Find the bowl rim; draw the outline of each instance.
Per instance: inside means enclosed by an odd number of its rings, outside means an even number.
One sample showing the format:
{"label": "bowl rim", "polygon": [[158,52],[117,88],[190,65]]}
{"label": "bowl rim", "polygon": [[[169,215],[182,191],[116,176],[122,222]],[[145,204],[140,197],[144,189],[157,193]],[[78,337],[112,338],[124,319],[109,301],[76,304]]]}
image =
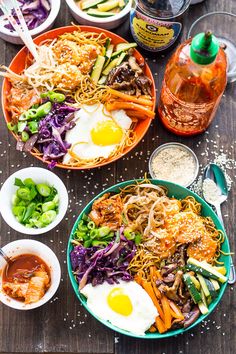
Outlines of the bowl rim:
{"label": "bowl rim", "polygon": [[[114,331],[125,335],[131,337],[143,339],[159,339],[166,338],[174,336],[179,335],[188,331],[196,326],[200,323],[213,312],[220,302],[223,296],[227,286],[227,282],[221,284],[220,291],[217,298],[212,302],[209,308],[209,311],[206,315],[200,314],[199,318],[190,326],[186,328],[182,328],[161,334],[159,333],[148,333],[143,336],[132,333],[119,328],[115,326],[109,322],[100,318],[93,313],[88,307],[86,302],[86,298],[79,292],[78,288],[78,284],[75,279],[72,270],[70,259],[70,252],[72,249],[71,241],[73,234],[76,229],[78,223],[82,216],[87,210],[91,208],[93,202],[104,194],[108,192],[113,192],[125,187],[127,185],[142,181],[144,179],[132,179],[115,184],[104,190],[94,197],[83,209],[79,214],[73,226],[68,240],[67,251],[67,268],[71,284],[76,296],[87,311],[95,318],[100,322],[106,326]],[[207,211],[207,214],[211,214],[218,229],[222,230],[225,235],[224,244],[228,252],[230,252],[229,241],[223,225],[221,223],[218,217],[210,205],[205,202],[201,197],[189,189],[178,184],[163,180],[150,179],[151,182],[158,185],[163,185],[167,187],[172,187],[181,190],[186,194],[194,196],[201,204]],[[227,280],[229,276],[230,264],[230,256],[223,255],[225,261],[225,265],[227,270]]]}
{"label": "bowl rim", "polygon": [[[0,212],[2,217],[7,224],[9,226],[16,231],[24,234],[31,235],[40,235],[48,232],[55,228],[63,219],[67,211],[68,207],[69,199],[67,190],[63,181],[53,172],[41,167],[27,167],[16,171],[12,174],[6,179],[1,187],[0,192],[0,198],[2,198],[2,194],[6,193],[9,189],[10,185],[14,179],[14,178],[19,177],[27,171],[29,178],[34,179],[33,174],[38,173],[38,174],[43,173],[47,180],[49,185],[54,185],[58,192],[59,197],[63,200],[61,207],[61,212],[59,204],[59,211],[54,221],[47,226],[43,228],[33,229],[35,228],[28,228],[26,227],[15,219],[15,223],[14,224],[5,219],[5,212],[6,211],[2,212],[3,207],[0,208]],[[52,184],[51,182],[52,176],[54,180]],[[8,208],[7,210],[11,212]]]}
{"label": "bowl rim", "polygon": [[191,185],[196,179],[198,175],[199,171],[199,162],[197,157],[194,151],[186,145],[178,142],[170,142],[159,145],[154,151],[153,151],[150,157],[148,162],[149,174],[151,175],[152,179],[157,179],[153,171],[152,166],[152,161],[155,156],[160,152],[165,149],[172,146],[178,146],[183,150],[185,150],[189,152],[194,159],[195,165],[195,171],[192,179],[190,180],[189,181],[187,185],[183,185],[183,187],[187,187]]}
{"label": "bowl rim", "polygon": [[127,4],[126,5],[120,12],[113,16],[102,18],[87,15],[86,12],[83,11],[76,5],[74,0],[66,0],[66,2],[68,6],[75,14],[88,21],[92,23],[93,22],[97,24],[105,23],[105,24],[113,22],[113,21],[121,19],[129,13],[131,9],[131,5],[133,0],[128,0]]}
{"label": "bowl rim", "polygon": [[[34,240],[30,239],[18,239],[8,243],[2,247],[4,251],[5,249],[13,247],[20,247],[23,242],[24,246],[22,250],[19,254],[25,254],[23,250],[25,248],[27,249],[32,247],[32,254],[38,255],[40,249],[43,253],[47,253],[48,257],[51,261],[51,263],[47,261],[47,264],[51,270],[50,275],[52,275],[52,270],[54,275],[54,279],[53,283],[51,283],[49,288],[44,295],[40,300],[34,303],[30,304],[25,304],[22,302],[15,300],[9,296],[0,288],[0,302],[7,306],[17,310],[24,311],[28,311],[40,307],[48,302],[55,294],[60,284],[61,274],[61,268],[60,263],[55,253],[50,247],[39,241]],[[3,270],[0,274],[0,282],[2,285],[2,280]],[[47,297],[47,293],[51,287],[53,287]],[[2,265],[1,270],[4,269],[6,265]],[[40,257],[44,260],[42,256]]]}
{"label": "bowl rim", "polygon": [[[126,148],[124,152],[105,161],[105,162],[92,166],[80,166],[82,167],[65,165],[61,163],[57,163],[55,167],[68,170],[81,170],[92,169],[104,166],[114,162],[120,159],[134,149],[141,141],[147,132],[153,120],[152,118],[147,118],[144,120],[146,124],[136,141],[133,144]],[[145,59],[137,49],[134,49],[135,56],[139,58],[138,62],[144,62],[145,66],[146,75],[151,79],[152,83],[152,88],[153,110],[157,109],[156,108],[156,88],[155,81],[150,68]],[[65,26],[53,29],[39,35],[33,41],[39,42],[49,35],[54,35],[54,31],[57,35],[53,38],[56,38],[63,33],[67,32],[72,32],[77,29],[78,29],[78,26],[73,25],[71,26]],[[79,27],[83,31],[93,31],[97,33],[101,33],[102,32],[109,37],[109,36],[113,39],[119,40],[119,43],[128,43],[128,41],[116,34],[110,31],[98,27],[92,26],[81,25]],[[6,123],[10,122],[9,117],[9,113],[6,107],[6,97],[5,92],[9,83],[8,79],[4,78],[2,85],[1,96],[1,101],[4,118]],[[23,47],[14,57],[10,63],[8,67],[10,68],[18,61],[18,56],[24,53],[28,53],[26,47]],[[49,165],[51,163],[47,161],[43,161],[42,157],[30,152],[30,154],[45,164]],[[17,138],[12,130],[11,133],[15,139]]]}
{"label": "bowl rim", "polygon": [[[31,35],[32,36],[36,36],[38,35],[51,25],[55,20],[58,15],[61,5],[61,0],[49,0],[51,5],[51,10],[48,17],[46,19],[42,24],[34,29],[29,31]],[[13,38],[20,38],[18,34],[14,31],[13,32],[3,26],[0,26],[0,32],[3,33],[3,34]]]}

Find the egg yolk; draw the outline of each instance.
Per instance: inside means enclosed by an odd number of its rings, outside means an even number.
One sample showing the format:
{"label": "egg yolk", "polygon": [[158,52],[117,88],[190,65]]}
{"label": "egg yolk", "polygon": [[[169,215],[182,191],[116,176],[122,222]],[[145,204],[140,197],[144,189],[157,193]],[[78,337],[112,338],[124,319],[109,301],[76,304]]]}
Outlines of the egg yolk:
{"label": "egg yolk", "polygon": [[114,121],[110,120],[105,120],[107,121],[102,121],[97,123],[97,124],[91,131],[91,137],[94,144],[102,146],[106,146],[115,144],[119,144],[121,141],[123,136],[123,132],[122,130]]}
{"label": "egg yolk", "polygon": [[129,297],[129,296],[124,293],[123,289],[119,288],[113,288],[108,295],[107,300],[109,307],[115,312],[124,316],[128,316],[132,313],[133,309],[132,303]]}

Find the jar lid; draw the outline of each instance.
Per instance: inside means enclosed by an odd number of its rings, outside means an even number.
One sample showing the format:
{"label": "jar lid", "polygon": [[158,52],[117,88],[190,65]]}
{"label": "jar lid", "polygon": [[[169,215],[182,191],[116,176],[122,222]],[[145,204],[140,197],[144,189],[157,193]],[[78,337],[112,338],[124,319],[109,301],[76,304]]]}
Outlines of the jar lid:
{"label": "jar lid", "polygon": [[204,33],[200,33],[193,38],[191,45],[190,52],[190,56],[193,61],[198,64],[203,65],[207,65],[213,62],[214,62],[215,59],[219,51],[219,43],[216,37],[209,31],[208,31]]}
{"label": "jar lid", "polygon": [[170,19],[180,15],[189,7],[190,3],[191,0],[136,0],[137,3],[140,8],[144,10],[144,12],[151,14],[156,17],[160,18],[161,19]]}

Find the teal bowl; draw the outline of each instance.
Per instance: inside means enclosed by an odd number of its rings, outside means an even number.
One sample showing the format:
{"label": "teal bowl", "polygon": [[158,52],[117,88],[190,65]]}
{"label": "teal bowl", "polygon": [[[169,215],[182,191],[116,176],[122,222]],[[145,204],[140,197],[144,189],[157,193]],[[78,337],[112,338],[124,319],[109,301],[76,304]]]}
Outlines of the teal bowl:
{"label": "teal bowl", "polygon": [[[98,194],[94,199],[90,201],[80,214],[77,219],[72,229],[68,243],[67,254],[67,261],[69,276],[76,295],[82,304],[92,316],[105,325],[113,330],[122,334],[137,338],[148,339],[161,339],[181,334],[193,328],[206,318],[216,307],[220,301],[226,289],[227,283],[222,284],[218,296],[209,306],[209,313],[206,315],[201,315],[192,325],[185,329],[183,328],[166,332],[162,334],[158,333],[146,333],[144,336],[133,334],[127,331],[121,329],[113,325],[107,321],[99,318],[87,307],[86,298],[79,292],[78,285],[72,271],[70,259],[70,253],[73,248],[71,242],[74,233],[81,218],[84,213],[88,214],[90,212],[93,202],[107,192],[118,192],[125,187],[136,182],[136,180],[130,180],[115,185]],[[151,180],[152,183],[164,186],[168,189],[168,196],[178,199],[183,199],[188,196],[193,196],[202,206],[202,215],[211,217],[216,227],[226,233],[217,216],[209,205],[201,198],[199,196],[188,189],[176,184],[170,182],[159,180]],[[227,271],[227,277],[229,276],[230,264],[230,257],[222,254],[218,260],[223,261]],[[225,233],[225,239],[221,249],[225,254],[230,252],[228,239]]]}

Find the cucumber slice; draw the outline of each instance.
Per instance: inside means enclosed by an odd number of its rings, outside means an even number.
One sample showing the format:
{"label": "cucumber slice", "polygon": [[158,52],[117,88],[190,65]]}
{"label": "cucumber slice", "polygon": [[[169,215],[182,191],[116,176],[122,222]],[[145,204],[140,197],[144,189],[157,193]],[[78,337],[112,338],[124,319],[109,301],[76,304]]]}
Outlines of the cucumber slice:
{"label": "cucumber slice", "polygon": [[86,1],[82,1],[81,5],[81,9],[84,10],[86,10],[90,8],[94,7],[99,4],[107,0],[84,0]]}
{"label": "cucumber slice", "polygon": [[87,12],[88,15],[98,17],[110,17],[116,15],[116,13],[112,12],[103,12],[96,9],[92,9],[90,8]]}
{"label": "cucumber slice", "polygon": [[99,55],[97,58],[96,62],[95,63],[91,74],[91,78],[95,84],[97,84],[101,74],[105,61],[105,57]]}
{"label": "cucumber slice", "polygon": [[98,84],[101,85],[105,84],[106,80],[107,80],[107,76],[105,75],[104,75],[99,79]]}
{"label": "cucumber slice", "polygon": [[199,309],[201,312],[201,313],[205,315],[206,314],[209,312],[208,308],[203,302],[199,302],[198,305]]}
{"label": "cucumber slice", "polygon": [[115,58],[114,60],[110,61],[110,62],[102,72],[103,75],[108,75],[111,70],[116,67],[119,60],[119,58]]}
{"label": "cucumber slice", "polygon": [[217,292],[214,287],[211,281],[207,279],[205,279],[206,284],[210,293],[210,297],[213,299],[217,297]]}
{"label": "cucumber slice", "polygon": [[106,60],[105,62],[104,69],[109,63],[111,58],[112,52],[113,54],[114,45],[112,44],[111,43],[106,51],[105,56]]}
{"label": "cucumber slice", "polygon": [[214,279],[210,279],[210,280],[214,287],[216,291],[220,289],[220,286],[218,282]]}
{"label": "cucumber slice", "polygon": [[119,57],[119,60],[117,62],[117,66],[120,65],[125,58],[127,54],[123,52]]}
{"label": "cucumber slice", "polygon": [[119,0],[111,0],[107,1],[103,4],[98,4],[97,9],[98,7],[99,11],[103,11],[106,12],[115,8],[119,6]]}
{"label": "cucumber slice", "polygon": [[199,281],[193,276],[192,275],[190,276],[192,281],[197,289],[198,290],[202,289],[201,288]]}
{"label": "cucumber slice", "polygon": [[191,278],[192,277],[188,274],[184,274],[183,277],[185,283],[192,298],[195,304],[196,304],[202,301],[202,298],[200,293],[197,289]]}
{"label": "cucumber slice", "polygon": [[207,297],[211,295],[210,294],[209,290],[205,281],[205,279],[202,275],[198,274],[197,273],[197,277],[199,281],[205,296]]}
{"label": "cucumber slice", "polygon": [[[216,271],[214,267],[209,264],[201,262],[195,259],[190,257],[187,262],[187,266],[191,264],[199,268],[199,270],[195,272],[202,274],[203,276],[202,271],[204,271],[204,272],[207,277],[215,279],[221,282],[221,283],[225,283],[227,281],[227,277]],[[206,275],[207,274],[208,272],[208,275]]]}
{"label": "cucumber slice", "polygon": [[109,38],[107,38],[105,43],[105,47],[106,51],[107,51],[111,44],[111,39]]}
{"label": "cucumber slice", "polygon": [[137,43],[133,42],[134,43],[121,43],[117,44],[116,49],[117,52],[120,51],[118,52],[122,51],[126,51],[132,48],[137,47]]}

